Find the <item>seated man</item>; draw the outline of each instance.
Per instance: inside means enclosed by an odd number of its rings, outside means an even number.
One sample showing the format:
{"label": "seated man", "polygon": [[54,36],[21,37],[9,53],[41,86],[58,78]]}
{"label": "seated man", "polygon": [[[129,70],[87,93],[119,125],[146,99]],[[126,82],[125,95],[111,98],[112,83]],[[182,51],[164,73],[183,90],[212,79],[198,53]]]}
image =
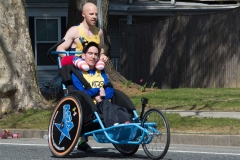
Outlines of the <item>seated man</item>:
{"label": "seated man", "polygon": [[[114,90],[113,88],[109,86],[105,87],[105,89],[103,88],[104,84],[106,86],[109,82],[108,78],[104,70],[97,70],[95,66],[95,65],[98,60],[100,50],[95,42],[90,42],[84,47],[82,57],[88,65],[89,66],[89,70],[88,71],[80,70],[79,71],[87,81],[90,84],[91,88],[89,89],[85,89],[84,86],[74,73],[72,73],[72,79],[75,91],[76,90],[80,90],[88,94],[93,100],[96,105],[97,105],[98,111],[103,112],[105,126],[107,127],[115,124],[122,123],[129,123],[130,119],[130,117],[126,109],[115,105],[114,104],[112,108],[110,103],[109,101],[113,96]],[[87,144],[85,139],[82,136],[78,146],[78,150],[87,151],[91,151],[91,147]],[[109,111],[114,114],[107,114],[108,110]],[[107,119],[109,120],[105,121],[105,117],[109,118]]]}

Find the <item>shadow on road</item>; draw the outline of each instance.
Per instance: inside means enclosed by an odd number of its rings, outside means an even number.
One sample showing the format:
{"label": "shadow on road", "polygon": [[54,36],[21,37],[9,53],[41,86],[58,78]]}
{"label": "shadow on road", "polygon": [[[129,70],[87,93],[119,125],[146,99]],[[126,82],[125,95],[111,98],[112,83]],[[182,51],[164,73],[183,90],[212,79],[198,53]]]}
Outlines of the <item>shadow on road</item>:
{"label": "shadow on road", "polygon": [[125,159],[129,158],[134,159],[148,159],[148,157],[144,154],[146,153],[142,152],[143,155],[141,155],[141,151],[139,154],[138,152],[131,156],[127,156],[120,153],[115,149],[112,149],[102,148],[100,149],[94,149],[94,153],[80,153],[75,150],[71,151],[73,152],[66,158],[83,158],[87,157],[89,158],[93,157],[98,158],[102,158],[119,159]]}

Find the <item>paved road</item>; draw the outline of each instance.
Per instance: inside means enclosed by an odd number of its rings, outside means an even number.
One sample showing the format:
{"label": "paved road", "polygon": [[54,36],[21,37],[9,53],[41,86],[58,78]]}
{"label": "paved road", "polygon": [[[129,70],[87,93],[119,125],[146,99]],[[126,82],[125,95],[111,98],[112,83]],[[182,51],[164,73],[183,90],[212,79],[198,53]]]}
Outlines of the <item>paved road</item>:
{"label": "paved road", "polygon": [[[0,160],[24,160],[28,159],[33,160],[51,160],[55,159],[52,155],[49,149],[47,144],[47,140],[43,139],[37,139],[22,138],[18,139],[0,139]],[[171,144],[168,152],[164,159],[169,160],[189,160],[187,159],[196,160],[203,160],[201,159],[208,160],[240,160],[240,147],[213,146],[191,145],[177,145]],[[90,141],[90,143],[93,147],[97,153],[91,154],[85,154],[77,153],[75,149],[68,157],[60,160],[66,160],[80,158],[85,160],[96,159],[102,160],[109,159],[124,159],[128,160],[135,159],[148,159],[141,147],[140,147],[138,151],[134,156],[129,157],[121,154],[110,144],[101,144],[94,141]]]}

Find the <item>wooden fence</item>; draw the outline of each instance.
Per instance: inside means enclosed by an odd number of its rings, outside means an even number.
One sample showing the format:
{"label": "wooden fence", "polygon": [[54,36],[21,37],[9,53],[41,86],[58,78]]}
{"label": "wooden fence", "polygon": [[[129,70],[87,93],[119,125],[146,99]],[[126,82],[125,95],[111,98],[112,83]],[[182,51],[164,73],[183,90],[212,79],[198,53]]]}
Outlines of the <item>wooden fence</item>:
{"label": "wooden fence", "polygon": [[125,25],[120,25],[120,52],[121,74],[128,79],[136,83],[140,84],[139,80],[143,79],[142,85],[147,81],[147,86],[151,86],[153,82],[159,88],[181,88],[185,87],[198,88],[238,88],[240,85],[240,8],[237,8],[226,11],[213,14],[199,15],[177,15],[155,22],[147,24]]}

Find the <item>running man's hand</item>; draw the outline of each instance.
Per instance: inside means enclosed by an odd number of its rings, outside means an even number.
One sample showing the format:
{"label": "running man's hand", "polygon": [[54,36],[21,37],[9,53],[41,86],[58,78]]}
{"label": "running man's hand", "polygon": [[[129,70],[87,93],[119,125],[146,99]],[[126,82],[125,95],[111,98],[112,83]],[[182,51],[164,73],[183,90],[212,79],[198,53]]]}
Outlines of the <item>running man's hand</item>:
{"label": "running man's hand", "polygon": [[100,60],[104,61],[102,62],[107,62],[108,58],[106,55],[102,53],[100,56]]}

